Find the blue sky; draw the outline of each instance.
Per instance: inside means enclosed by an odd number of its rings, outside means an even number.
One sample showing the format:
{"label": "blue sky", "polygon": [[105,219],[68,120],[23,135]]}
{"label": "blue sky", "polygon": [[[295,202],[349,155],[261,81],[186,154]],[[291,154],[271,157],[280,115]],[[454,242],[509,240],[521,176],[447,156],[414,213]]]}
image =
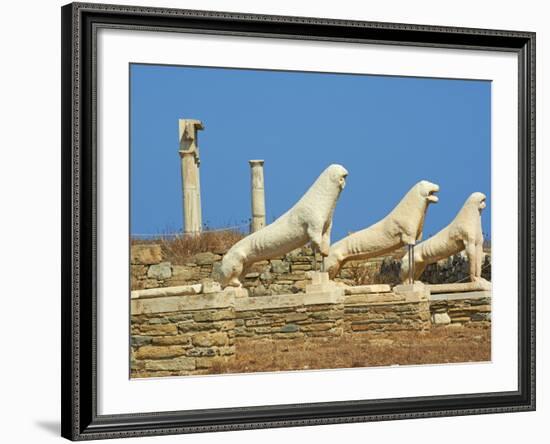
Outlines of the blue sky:
{"label": "blue sky", "polygon": [[423,237],[434,234],[450,222],[470,193],[480,191],[488,195],[488,206],[483,215],[483,231],[490,234],[491,154],[490,122],[491,82],[483,81],[209,68],[131,64],[130,68],[131,84],[131,197],[131,234],[147,234],[180,231],[183,226],[180,161],[178,153],[178,118],[200,119],[206,127],[199,134],[203,223],[213,229],[243,224],[251,217],[249,159],[264,159],[266,205],[268,224],[290,208],[330,163],[341,163],[349,172],[346,188],[341,195],[335,212],[332,239],[337,240],[384,217],[415,182],[425,179],[440,185],[439,203],[429,207]]}

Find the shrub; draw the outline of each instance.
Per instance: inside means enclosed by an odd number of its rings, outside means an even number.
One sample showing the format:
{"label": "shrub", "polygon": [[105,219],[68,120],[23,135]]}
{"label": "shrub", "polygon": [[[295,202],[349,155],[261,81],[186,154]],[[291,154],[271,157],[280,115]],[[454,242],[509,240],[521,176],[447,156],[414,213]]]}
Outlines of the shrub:
{"label": "shrub", "polygon": [[243,233],[235,230],[227,229],[228,230],[211,231],[207,231],[194,235],[189,234],[173,235],[162,235],[146,239],[140,239],[132,238],[132,244],[147,244],[152,243],[161,245],[164,260],[171,262],[173,264],[183,264],[189,258],[197,253],[206,252],[213,252],[219,254],[223,254],[233,245],[245,236]]}

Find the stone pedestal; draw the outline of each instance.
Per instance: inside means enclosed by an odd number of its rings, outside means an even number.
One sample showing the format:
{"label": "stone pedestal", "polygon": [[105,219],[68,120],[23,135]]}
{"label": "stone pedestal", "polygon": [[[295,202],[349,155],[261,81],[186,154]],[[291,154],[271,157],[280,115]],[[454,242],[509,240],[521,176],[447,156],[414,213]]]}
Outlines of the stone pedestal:
{"label": "stone pedestal", "polygon": [[181,160],[182,186],[184,217],[184,233],[189,234],[199,234],[202,230],[202,217],[200,187],[200,173],[199,168],[200,162],[197,131],[204,129],[202,122],[192,119],[179,119],[179,152]]}
{"label": "stone pedestal", "polygon": [[460,293],[476,291],[491,291],[492,286],[490,282],[484,279],[480,279],[474,282],[453,283],[443,284],[428,284],[427,286],[431,294],[448,293]]}
{"label": "stone pedestal", "polygon": [[391,287],[386,284],[369,284],[371,285],[347,286],[345,288],[345,295],[366,294],[370,294],[391,293]]}
{"label": "stone pedestal", "polygon": [[405,297],[405,301],[411,302],[424,301],[428,301],[429,299],[430,292],[427,286],[419,282],[412,284],[408,284],[398,285],[393,288],[394,293]]}
{"label": "stone pedestal", "polygon": [[306,284],[305,289],[306,294],[309,293],[317,293],[330,292],[335,289],[339,289],[344,293],[344,287],[329,279],[328,272],[318,272],[314,271],[308,273],[311,278],[311,284]]}
{"label": "stone pedestal", "polygon": [[248,298],[249,294],[248,290],[243,287],[233,287],[229,286],[222,290],[222,291],[227,294],[233,295],[235,299],[236,298]]}
{"label": "stone pedestal", "polygon": [[250,160],[249,162],[251,169],[251,201],[252,211],[251,232],[257,231],[266,225],[265,193],[264,190],[264,175],[263,168],[264,160]]}

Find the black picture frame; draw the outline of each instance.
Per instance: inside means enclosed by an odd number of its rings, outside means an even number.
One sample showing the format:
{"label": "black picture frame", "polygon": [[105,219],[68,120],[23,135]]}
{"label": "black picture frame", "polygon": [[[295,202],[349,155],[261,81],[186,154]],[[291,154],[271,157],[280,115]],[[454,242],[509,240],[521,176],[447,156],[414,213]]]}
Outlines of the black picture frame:
{"label": "black picture frame", "polygon": [[[276,16],[95,4],[73,3],[62,7],[62,66],[62,278],[62,436],[72,440],[96,439],[276,427],[525,411],[535,410],[535,33],[314,18]],[[96,182],[97,178],[96,143],[95,38],[98,27],[220,34],[367,43],[514,52],[518,57],[519,75],[519,137],[518,141],[519,179],[518,336],[518,391],[318,403],[108,415],[97,415],[96,344]]]}

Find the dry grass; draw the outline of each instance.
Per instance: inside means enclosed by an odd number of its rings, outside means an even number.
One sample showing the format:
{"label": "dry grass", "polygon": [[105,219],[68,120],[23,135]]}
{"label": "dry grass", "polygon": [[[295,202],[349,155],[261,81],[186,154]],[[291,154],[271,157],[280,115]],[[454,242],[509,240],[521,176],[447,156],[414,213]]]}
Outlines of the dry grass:
{"label": "dry grass", "polygon": [[491,357],[491,349],[490,330],[485,328],[467,327],[457,329],[441,327],[425,332],[402,332],[378,334],[366,333],[356,333],[339,338],[317,338],[280,340],[236,339],[236,360],[223,365],[219,365],[212,369],[212,373],[236,373],[312,369],[343,368],[400,365],[433,364],[489,361]]}
{"label": "dry grass", "polygon": [[184,264],[188,258],[198,253],[205,252],[212,252],[222,254],[226,252],[230,247],[245,236],[242,232],[228,229],[229,230],[211,231],[207,231],[197,235],[166,236],[160,235],[156,238],[140,239],[132,238],[132,244],[160,244],[163,252],[164,260],[169,261],[173,264]]}
{"label": "dry grass", "polygon": [[372,268],[365,264],[356,262],[351,262],[347,267],[352,283],[352,285],[357,286],[368,284],[372,282],[374,274]]}

